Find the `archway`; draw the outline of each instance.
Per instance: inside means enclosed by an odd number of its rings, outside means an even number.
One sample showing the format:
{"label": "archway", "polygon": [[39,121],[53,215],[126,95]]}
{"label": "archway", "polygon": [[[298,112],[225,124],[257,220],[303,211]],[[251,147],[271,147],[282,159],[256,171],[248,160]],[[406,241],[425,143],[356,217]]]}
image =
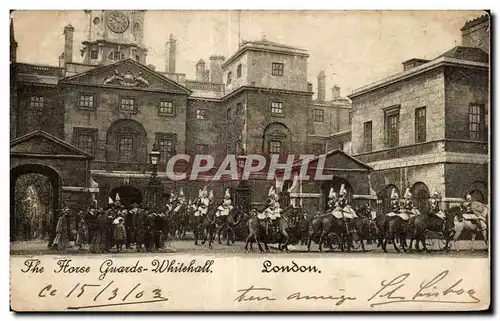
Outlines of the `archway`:
{"label": "archway", "polygon": [[[477,181],[468,186],[467,191],[472,197],[474,201],[477,201],[487,205],[488,202],[488,188],[486,184],[480,181]],[[464,195],[464,199],[465,197],[467,195]]]}
{"label": "archway", "polygon": [[60,198],[62,182],[59,173],[52,168],[44,165],[34,164],[26,164],[12,168],[10,172],[10,201],[11,205],[10,220],[10,241],[27,241],[35,239],[46,239],[53,240],[55,236],[55,230],[60,208]]}
{"label": "archway", "polygon": [[109,195],[114,201],[116,199],[116,195],[119,194],[120,202],[123,206],[127,207],[135,203],[140,205],[143,201],[143,196],[140,190],[132,185],[125,185],[114,188]]}
{"label": "archway", "polygon": [[322,208],[325,209],[328,202],[329,192],[332,187],[338,196],[342,184],[344,184],[345,188],[347,192],[347,198],[349,203],[352,203],[353,190],[351,184],[345,179],[340,177],[334,176],[332,180],[330,181],[325,182],[321,185],[322,199]]}
{"label": "archway", "polygon": [[421,182],[417,182],[412,186],[410,190],[412,194],[415,207],[422,213],[428,213],[429,211],[429,203],[430,193],[429,189],[425,183]]}

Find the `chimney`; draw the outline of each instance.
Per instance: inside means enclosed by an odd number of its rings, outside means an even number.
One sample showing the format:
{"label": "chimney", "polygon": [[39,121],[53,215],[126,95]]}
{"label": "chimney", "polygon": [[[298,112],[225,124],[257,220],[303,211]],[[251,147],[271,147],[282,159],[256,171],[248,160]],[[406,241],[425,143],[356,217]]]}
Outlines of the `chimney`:
{"label": "chimney", "polygon": [[206,69],[204,72],[203,76],[202,81],[206,82],[210,82],[210,70]]}
{"label": "chimney", "polygon": [[58,60],[59,58],[59,66],[60,68],[64,68],[65,62],[64,57],[64,53],[63,53],[59,56]]}
{"label": "chimney", "polygon": [[323,102],[325,101],[326,80],[326,76],[324,71],[320,71],[317,78],[318,78],[317,100]]}
{"label": "chimney", "polygon": [[490,55],[490,19],[488,14],[486,14],[477,18],[466,22],[461,29],[462,37],[462,46],[469,47],[474,47],[479,48]]}
{"label": "chimney", "polygon": [[64,29],[65,42],[64,47],[64,60],[65,64],[70,63],[72,62],[73,52],[73,41],[74,27],[69,24]]}
{"label": "chimney", "polygon": [[307,85],[307,91],[309,92],[313,92],[313,84],[308,82]]}
{"label": "chimney", "polygon": [[336,85],[335,84],[332,88],[332,100],[338,99],[340,96],[340,87]]}
{"label": "chimney", "polygon": [[210,57],[210,81],[214,83],[222,83],[223,81],[223,76],[222,65],[225,61],[225,57],[214,55]]}
{"label": "chimney", "polygon": [[200,59],[198,63],[196,65],[196,78],[195,80],[199,81],[203,81],[203,80],[205,73],[205,63],[203,59]]}
{"label": "chimney", "polygon": [[170,34],[169,39],[166,43],[165,45],[166,47],[165,51],[166,51],[165,71],[169,74],[173,74],[175,73],[176,65],[176,40],[173,34]]}

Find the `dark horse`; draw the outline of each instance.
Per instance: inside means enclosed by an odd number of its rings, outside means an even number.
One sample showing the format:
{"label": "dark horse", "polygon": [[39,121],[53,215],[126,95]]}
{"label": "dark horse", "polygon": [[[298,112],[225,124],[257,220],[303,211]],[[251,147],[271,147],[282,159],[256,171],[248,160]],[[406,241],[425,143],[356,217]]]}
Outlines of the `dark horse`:
{"label": "dark horse", "polygon": [[175,223],[175,228],[174,232],[176,237],[180,239],[184,238],[190,224],[189,220],[190,218],[188,207],[188,204],[183,204],[177,212],[174,212],[174,210],[179,204],[180,203],[176,203],[171,210],[173,215],[173,219]]}
{"label": "dark horse", "polygon": [[340,248],[343,253],[344,251],[344,246],[347,242],[347,250],[351,251],[351,233],[347,232],[351,229],[352,222],[348,222],[343,218],[338,218],[331,214],[324,214],[326,215],[317,216],[312,219],[309,232],[308,251],[310,251],[311,243],[314,240],[319,246],[319,251],[322,252],[325,241],[331,249],[333,248],[329,236],[333,233],[340,236]]}
{"label": "dark horse", "polygon": [[[288,252],[288,245],[290,237],[288,232],[295,230],[299,222],[293,214],[296,214],[294,208],[290,206],[283,211],[280,218],[277,218],[275,225],[267,219],[259,219],[256,215],[252,215],[247,222],[249,233],[246,239],[245,252],[248,253],[248,244],[253,241],[257,242],[261,253],[264,252],[260,242],[263,241],[266,252],[269,252],[268,243],[274,241],[278,243],[278,249]],[[276,227],[276,231],[272,230]]]}
{"label": "dark horse", "polygon": [[230,237],[229,233],[232,233],[231,243],[234,244],[236,235],[234,229],[239,223],[242,217],[241,212],[242,212],[240,208],[235,206],[230,212],[227,216],[220,216],[216,218],[216,224],[217,230],[216,234],[218,237],[218,243],[222,245],[221,238],[221,233],[225,230],[227,237],[227,245],[230,245],[229,241]]}
{"label": "dark horse", "polygon": [[374,235],[374,230],[376,230],[375,222],[371,218],[371,211],[369,207],[364,205],[355,211],[358,217],[352,219],[348,224],[353,241],[358,241],[360,244],[363,252],[366,251],[365,248],[364,240],[372,240]]}
{"label": "dark horse", "polygon": [[381,245],[384,252],[387,252],[387,244],[389,239],[392,243],[396,252],[401,252],[396,243],[396,239],[399,242],[404,252],[406,252],[406,236],[408,225],[408,221],[404,220],[404,219],[397,215],[393,216],[381,215],[377,215],[376,219],[376,223],[378,231],[378,237],[379,245]]}
{"label": "dark horse", "polygon": [[415,246],[417,251],[420,251],[419,243],[421,243],[425,251],[429,252],[426,246],[425,238],[428,230],[438,233],[442,233],[442,234],[446,241],[445,250],[448,250],[449,242],[453,236],[454,226],[454,213],[445,212],[445,219],[440,218],[432,214],[422,214],[410,218],[408,225],[408,231],[410,235],[410,239],[409,250],[411,250],[413,241],[415,240]]}
{"label": "dark horse", "polygon": [[206,215],[202,215],[195,217],[193,231],[194,231],[195,245],[198,245],[198,240],[202,239],[201,245],[204,245],[208,238],[209,244],[209,248],[212,248],[212,244],[214,239],[215,225],[215,214],[217,207],[212,203],[208,205],[208,210]]}

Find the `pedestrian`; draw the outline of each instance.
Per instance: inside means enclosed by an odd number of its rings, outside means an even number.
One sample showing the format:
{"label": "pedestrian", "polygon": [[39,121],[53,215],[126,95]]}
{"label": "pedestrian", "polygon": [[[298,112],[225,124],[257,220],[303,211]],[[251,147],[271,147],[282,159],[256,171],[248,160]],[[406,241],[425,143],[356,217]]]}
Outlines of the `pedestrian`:
{"label": "pedestrian", "polygon": [[114,234],[114,224],[113,226],[114,217],[109,212],[108,214],[106,224],[106,236],[105,251],[108,252],[109,252],[114,245],[114,240],[113,242]]}
{"label": "pedestrian", "polygon": [[88,231],[86,223],[82,212],[81,210],[78,214],[77,219],[77,233],[75,243],[75,245],[79,247],[79,250],[83,250],[82,249],[84,245],[87,241],[88,235]]}
{"label": "pedestrian", "polygon": [[145,226],[144,228],[145,218],[145,210],[142,208],[140,208],[137,213],[135,220],[135,234],[136,252],[141,252],[142,246],[144,242]]}
{"label": "pedestrian", "polygon": [[68,216],[69,210],[66,206],[61,212],[61,214],[58,220],[56,228],[56,236],[53,242],[53,246],[59,251],[64,253],[69,244],[68,223]]}
{"label": "pedestrian", "polygon": [[127,250],[128,249],[132,249],[131,244],[136,241],[135,240],[135,227],[136,223],[135,222],[137,210],[137,204],[133,204],[131,208],[127,211],[126,212],[124,217],[125,219],[125,226],[127,234],[126,245]]}
{"label": "pedestrian", "polygon": [[122,217],[118,217],[116,223],[114,227],[114,240],[117,250],[117,252],[121,252],[123,245],[125,242],[127,238],[126,228],[124,224],[124,220]]}
{"label": "pedestrian", "polygon": [[103,253],[105,249],[106,245],[108,219],[107,218],[107,211],[100,211],[95,223],[94,227],[95,231],[90,249],[91,253]]}

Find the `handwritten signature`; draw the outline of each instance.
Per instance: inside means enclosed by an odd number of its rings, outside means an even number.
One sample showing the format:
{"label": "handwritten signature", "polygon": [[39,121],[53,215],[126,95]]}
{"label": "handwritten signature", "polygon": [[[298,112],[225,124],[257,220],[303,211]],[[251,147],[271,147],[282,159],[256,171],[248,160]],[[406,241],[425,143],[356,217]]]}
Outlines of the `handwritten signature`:
{"label": "handwritten signature", "polygon": [[481,302],[475,295],[475,290],[466,288],[462,284],[463,279],[459,279],[454,281],[448,281],[449,270],[445,270],[429,280],[425,280],[421,282],[418,289],[410,290],[408,285],[404,282],[410,277],[410,273],[405,273],[397,276],[389,281],[385,280],[381,282],[381,287],[367,300],[371,307],[399,303],[412,303],[416,302],[425,303],[432,303],[469,304]]}

